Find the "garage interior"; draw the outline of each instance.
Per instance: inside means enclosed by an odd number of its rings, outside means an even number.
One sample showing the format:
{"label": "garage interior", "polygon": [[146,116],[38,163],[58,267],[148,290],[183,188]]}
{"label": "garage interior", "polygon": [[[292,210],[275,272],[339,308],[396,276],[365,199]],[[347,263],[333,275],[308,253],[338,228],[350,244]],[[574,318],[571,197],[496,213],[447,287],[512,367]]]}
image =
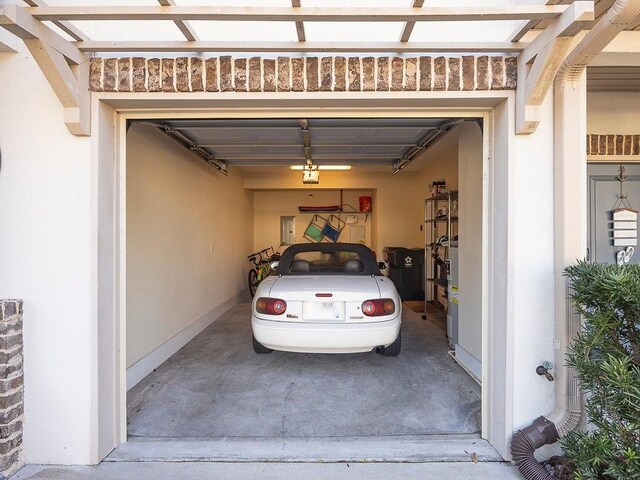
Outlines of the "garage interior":
{"label": "garage interior", "polygon": [[[262,439],[357,438],[456,435],[479,441],[481,424],[483,132],[478,119],[430,118],[178,119],[132,121],[127,128],[127,257],[127,426],[129,439]],[[251,347],[250,298],[247,287],[248,255],[265,247],[286,248],[283,243],[312,241],[305,234],[310,223],[328,221],[341,227],[338,241],[364,243],[391,265],[383,272],[393,278],[403,298],[403,349],[397,358],[374,354],[327,355],[278,352],[257,356]],[[302,183],[304,165],[318,167],[319,184]],[[336,212],[314,211],[314,207],[337,206]]]}

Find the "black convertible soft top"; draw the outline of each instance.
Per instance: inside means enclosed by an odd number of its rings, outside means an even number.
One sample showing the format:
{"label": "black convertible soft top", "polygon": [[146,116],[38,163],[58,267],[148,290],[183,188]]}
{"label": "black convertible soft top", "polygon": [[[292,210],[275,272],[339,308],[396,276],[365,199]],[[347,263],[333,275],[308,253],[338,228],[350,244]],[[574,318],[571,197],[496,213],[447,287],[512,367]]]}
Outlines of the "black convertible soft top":
{"label": "black convertible soft top", "polygon": [[365,245],[353,243],[306,243],[302,244],[296,244],[292,245],[285,250],[279,262],[276,272],[279,275],[287,275],[291,274],[291,266],[297,254],[307,252],[320,252],[324,253],[345,252],[351,252],[357,254],[362,262],[364,270],[361,274],[378,276],[382,275],[377,263],[374,252]]}

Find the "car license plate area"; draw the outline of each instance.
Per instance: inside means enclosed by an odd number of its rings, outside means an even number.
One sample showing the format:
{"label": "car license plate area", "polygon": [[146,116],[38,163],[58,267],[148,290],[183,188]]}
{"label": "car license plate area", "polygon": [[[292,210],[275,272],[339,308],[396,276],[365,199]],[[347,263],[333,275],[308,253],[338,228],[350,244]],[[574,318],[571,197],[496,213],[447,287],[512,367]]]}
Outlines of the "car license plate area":
{"label": "car license plate area", "polygon": [[327,301],[325,302],[319,301],[313,302],[303,302],[303,316],[304,320],[317,321],[344,321],[345,317],[345,311],[344,302],[335,302]]}

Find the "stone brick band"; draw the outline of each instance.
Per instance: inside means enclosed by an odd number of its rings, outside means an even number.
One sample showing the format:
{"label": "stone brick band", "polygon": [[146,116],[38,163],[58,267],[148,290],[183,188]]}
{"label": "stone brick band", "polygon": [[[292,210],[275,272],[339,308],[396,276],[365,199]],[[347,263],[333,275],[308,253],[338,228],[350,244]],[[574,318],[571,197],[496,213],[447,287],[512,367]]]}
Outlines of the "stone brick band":
{"label": "stone brick band", "polygon": [[635,155],[640,155],[640,135],[631,135],[627,134],[623,135],[607,134],[587,134],[587,155],[605,155],[609,156],[616,155],[624,156]]}
{"label": "stone brick band", "polygon": [[130,57],[120,58],[91,58],[90,89],[95,92],[304,92],[330,91],[450,91],[505,90],[515,89],[517,80],[516,56],[391,57],[320,57],[234,58],[229,55],[204,59],[200,57],[157,58]]}
{"label": "stone brick band", "polygon": [[8,478],[22,466],[21,452],[23,425],[23,383],[22,300],[0,300],[0,480]]}

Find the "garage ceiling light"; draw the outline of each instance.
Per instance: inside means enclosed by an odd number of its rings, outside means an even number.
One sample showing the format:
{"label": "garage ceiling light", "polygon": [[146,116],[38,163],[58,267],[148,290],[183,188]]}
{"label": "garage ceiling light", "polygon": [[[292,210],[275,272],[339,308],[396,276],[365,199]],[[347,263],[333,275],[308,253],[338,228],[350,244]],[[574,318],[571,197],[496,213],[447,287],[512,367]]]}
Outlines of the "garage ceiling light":
{"label": "garage ceiling light", "polygon": [[[314,165],[314,167],[316,167],[320,170],[351,170],[352,167],[349,165]],[[290,168],[292,170],[303,170],[309,168],[305,165],[291,165]]]}

